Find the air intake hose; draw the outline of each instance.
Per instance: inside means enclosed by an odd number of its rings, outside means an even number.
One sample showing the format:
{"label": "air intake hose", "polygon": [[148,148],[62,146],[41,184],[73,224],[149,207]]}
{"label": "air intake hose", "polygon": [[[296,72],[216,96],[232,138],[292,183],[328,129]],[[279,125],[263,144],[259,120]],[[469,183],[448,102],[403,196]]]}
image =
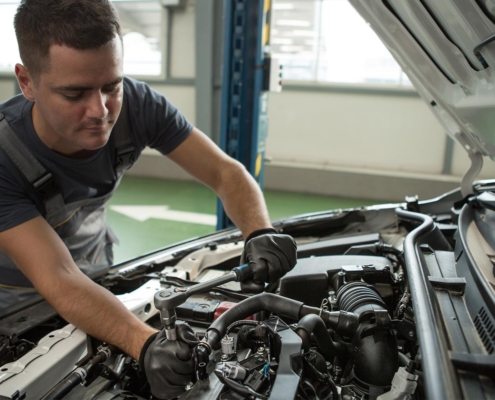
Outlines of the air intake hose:
{"label": "air intake hose", "polygon": [[211,324],[207,331],[207,342],[210,347],[216,346],[225,333],[228,326],[235,321],[241,320],[255,313],[265,310],[277,314],[275,315],[297,321],[306,315],[315,314],[320,314],[325,324],[329,326],[345,336],[351,336],[356,330],[358,326],[358,318],[356,314],[344,312],[334,312],[322,311],[318,308],[307,306],[298,301],[270,293],[262,293],[246,299],[237,304],[223,314]]}
{"label": "air intake hose", "polygon": [[304,351],[309,351],[311,343],[311,334],[313,334],[317,344],[325,358],[330,361],[336,356],[348,355],[348,348],[344,342],[333,342],[329,335],[323,320],[318,315],[310,314],[303,317],[296,326],[295,331],[301,338],[303,342]]}
{"label": "air intake hose", "polygon": [[352,282],[340,288],[337,295],[337,302],[340,310],[351,312],[359,315],[359,327],[352,338],[353,350],[354,374],[361,386],[367,389],[371,386],[385,387],[390,386],[395,373],[398,368],[398,349],[395,335],[391,332],[390,320],[385,304],[379,295],[372,286],[362,282]]}

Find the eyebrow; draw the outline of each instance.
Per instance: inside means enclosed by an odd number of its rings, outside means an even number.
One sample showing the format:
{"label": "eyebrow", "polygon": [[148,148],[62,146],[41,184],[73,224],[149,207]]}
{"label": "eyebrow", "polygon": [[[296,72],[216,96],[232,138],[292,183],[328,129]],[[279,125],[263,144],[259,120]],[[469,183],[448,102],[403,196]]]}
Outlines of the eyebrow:
{"label": "eyebrow", "polygon": [[[82,91],[91,90],[94,88],[90,86],[84,86],[70,85],[68,86],[55,87],[54,90],[59,91]],[[115,85],[123,81],[123,77],[119,77],[114,80],[114,81],[104,84],[103,87],[106,87]]]}

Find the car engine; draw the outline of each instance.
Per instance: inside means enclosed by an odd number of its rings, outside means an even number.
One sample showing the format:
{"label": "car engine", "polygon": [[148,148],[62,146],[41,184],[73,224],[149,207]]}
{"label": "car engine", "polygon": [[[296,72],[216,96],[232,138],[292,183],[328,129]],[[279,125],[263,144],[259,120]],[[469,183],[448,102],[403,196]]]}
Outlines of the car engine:
{"label": "car engine", "polygon": [[[478,187],[478,196],[468,201],[455,191],[435,200],[421,202],[411,198],[407,203],[303,215],[275,222],[275,228],[294,237],[298,244],[298,264],[276,284],[266,286],[264,293],[249,295],[241,292],[239,283],[247,269],[239,264],[243,243],[238,230],[231,229],[169,247],[115,267],[97,281],[112,292],[139,318],[158,329],[172,329],[176,319],[188,322],[197,334],[199,343],[194,352],[196,372],[180,399],[369,399],[470,398],[469,393],[481,393],[486,399],[495,393],[492,378],[495,367],[490,355],[494,340],[491,309],[493,294],[493,264],[486,268],[486,260],[492,260],[494,211],[490,208],[493,198],[488,185]],[[138,363],[112,346],[99,342],[63,321],[48,304],[41,300],[0,317],[0,399],[93,399],[104,400],[152,398],[146,378]]]}

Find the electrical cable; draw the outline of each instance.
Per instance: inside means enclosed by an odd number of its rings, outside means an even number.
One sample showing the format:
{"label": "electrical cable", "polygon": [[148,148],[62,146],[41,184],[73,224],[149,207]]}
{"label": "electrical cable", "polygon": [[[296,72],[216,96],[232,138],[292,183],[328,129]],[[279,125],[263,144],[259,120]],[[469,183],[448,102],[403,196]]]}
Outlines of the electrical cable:
{"label": "electrical cable", "polygon": [[239,326],[249,325],[254,326],[258,325],[259,323],[258,321],[246,320],[239,320],[241,321],[236,321],[229,325],[226,330],[225,334],[228,335],[231,331],[233,329]]}

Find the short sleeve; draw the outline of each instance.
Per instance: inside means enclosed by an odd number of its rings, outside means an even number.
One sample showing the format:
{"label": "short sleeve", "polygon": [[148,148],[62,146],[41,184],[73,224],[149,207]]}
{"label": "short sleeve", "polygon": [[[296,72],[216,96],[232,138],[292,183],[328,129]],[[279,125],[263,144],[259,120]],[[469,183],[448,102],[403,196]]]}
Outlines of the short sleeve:
{"label": "short sleeve", "polygon": [[16,173],[15,166],[6,162],[4,153],[0,152],[0,181],[0,232],[5,231],[21,224],[41,215],[35,203],[28,194],[25,187],[20,183],[19,178]]}
{"label": "short sleeve", "polygon": [[150,88],[147,84],[127,78],[125,78],[125,88],[128,99],[130,114],[129,118],[135,133],[143,148],[147,146],[157,150],[165,155],[171,152],[184,141],[192,130],[193,126],[171,102],[167,100],[164,96]]}

